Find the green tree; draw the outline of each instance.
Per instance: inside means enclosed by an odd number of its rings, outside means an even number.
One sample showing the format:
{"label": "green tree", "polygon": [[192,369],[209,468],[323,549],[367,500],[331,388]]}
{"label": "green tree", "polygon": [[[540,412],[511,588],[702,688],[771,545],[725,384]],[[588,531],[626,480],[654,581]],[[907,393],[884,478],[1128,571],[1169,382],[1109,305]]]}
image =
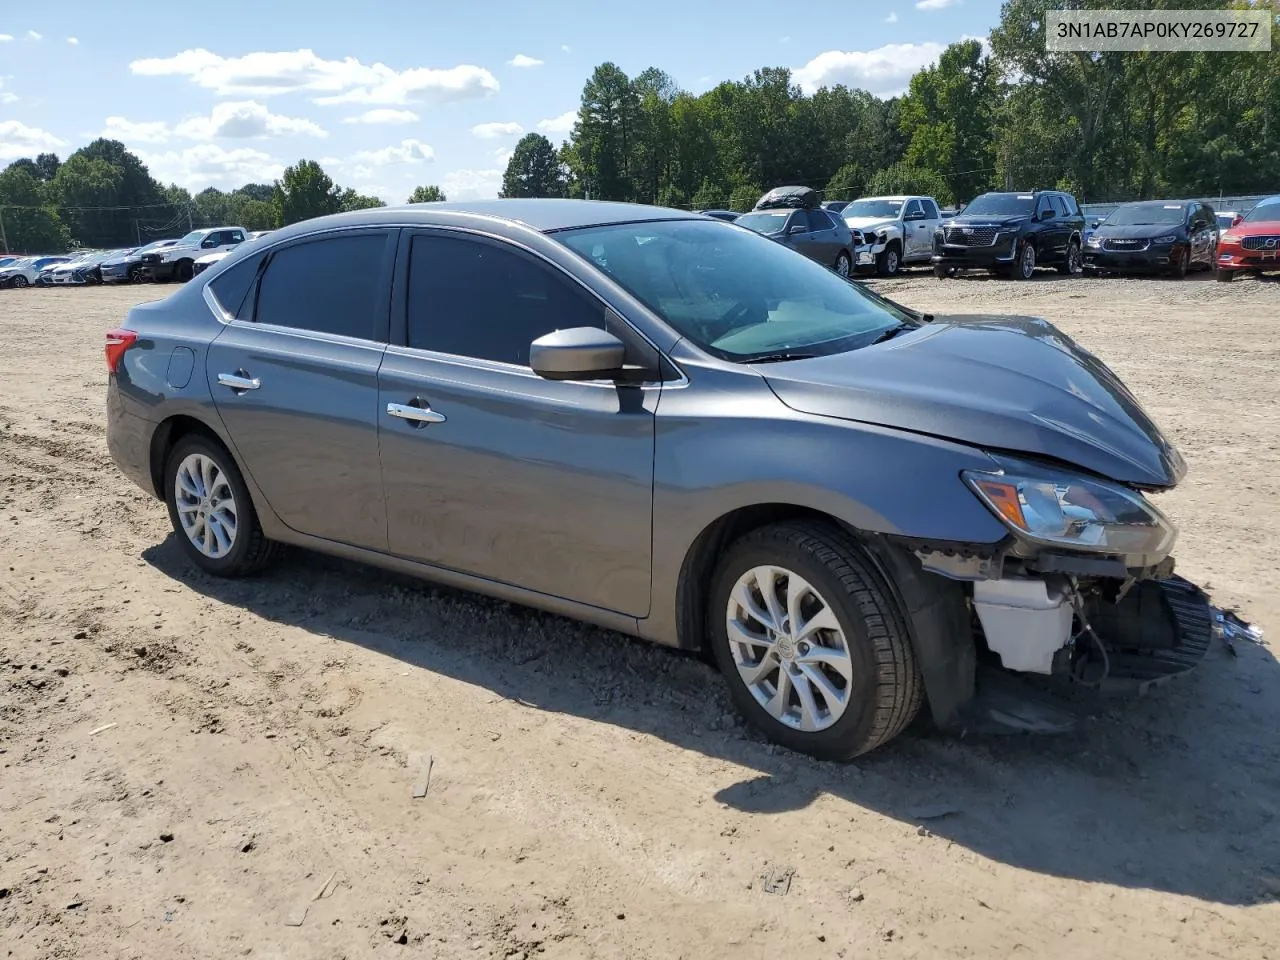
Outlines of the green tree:
{"label": "green tree", "polygon": [[71,231],[72,236],[84,246],[97,247],[125,245],[134,233],[124,190],[125,171],[107,160],[81,150],[71,155],[60,168],[51,185],[51,196],[58,206],[60,215]]}
{"label": "green tree", "polygon": [[443,202],[447,199],[442,190],[437,186],[433,184],[431,185],[420,185],[416,187],[408,200],[408,203]]}
{"label": "green tree", "polygon": [[31,174],[26,165],[12,164],[0,176],[0,207],[3,207],[4,235],[7,242],[5,252],[54,253],[67,249],[70,244],[70,233],[48,201],[45,184]]}
{"label": "green tree", "polygon": [[565,179],[557,151],[546,137],[537,133],[530,133],[522,137],[515,147],[505,169],[500,197],[507,198],[532,197],[563,197],[566,193]]}
{"label": "green tree", "polygon": [[904,161],[900,161],[873,174],[866,185],[865,194],[870,195],[920,194],[934,197],[940,205],[948,205],[953,202],[954,198],[946,181],[939,172],[927,168],[913,167]]}
{"label": "green tree", "polygon": [[38,155],[34,161],[39,171],[40,180],[51,181],[56,176],[57,172],[61,165],[61,161],[55,153],[47,152]]}
{"label": "green tree", "polygon": [[276,212],[276,221],[281,227],[304,220],[339,212],[343,198],[340,190],[317,162],[308,160],[300,160],[294,165],[286,168],[280,180],[276,182],[273,194],[273,202]]}
{"label": "green tree", "polygon": [[345,212],[363,209],[381,208],[386,206],[385,202],[378,198],[360,194],[352,188],[348,188],[339,192],[338,197],[338,207],[340,212]]}
{"label": "green tree", "polygon": [[240,208],[239,215],[235,218],[238,224],[251,231],[257,231],[274,229],[280,226],[274,205],[267,201],[250,198],[246,198]]}
{"label": "green tree", "polygon": [[865,175],[860,164],[853,162],[842,165],[827,183],[823,196],[823,200],[855,200],[862,194],[865,183]]}
{"label": "green tree", "polygon": [[629,200],[633,194],[630,162],[636,131],[638,104],[636,93],[628,77],[615,63],[605,63],[596,67],[583,89],[578,119],[573,130],[574,150],[573,157],[578,165],[575,173],[582,182],[586,193],[596,199]]}

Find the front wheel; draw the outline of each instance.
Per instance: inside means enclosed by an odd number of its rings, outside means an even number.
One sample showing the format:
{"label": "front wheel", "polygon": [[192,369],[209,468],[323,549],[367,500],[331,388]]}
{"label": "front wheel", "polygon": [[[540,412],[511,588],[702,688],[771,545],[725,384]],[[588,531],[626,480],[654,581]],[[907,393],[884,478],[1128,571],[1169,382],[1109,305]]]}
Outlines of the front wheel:
{"label": "front wheel", "polygon": [[898,273],[901,263],[900,253],[896,245],[892,244],[876,256],[877,273],[882,276],[893,276]]}
{"label": "front wheel", "polygon": [[848,759],[876,748],[898,735],[917,714],[923,697],[922,679],[903,617],[889,590],[856,543],[832,525],[796,522],[772,525],[748,533],[728,548],[712,580],[708,628],[715,656],[738,709],[769,738],[786,747],[824,760]]}
{"label": "front wheel", "polygon": [[182,259],[177,262],[174,267],[173,275],[176,280],[184,283],[190,281],[194,275],[194,270],[193,261],[186,259]]}
{"label": "front wheel", "polygon": [[1030,243],[1025,243],[1010,275],[1015,279],[1030,280],[1034,275],[1036,264],[1036,252],[1034,246]]}
{"label": "front wheel", "polygon": [[132,266],[128,272],[128,281],[136,284],[144,282],[146,278],[144,268],[140,266]]}
{"label": "front wheel", "polygon": [[1069,245],[1064,263],[1059,266],[1059,272],[1066,275],[1074,275],[1082,273],[1082,254],[1079,244],[1073,241]]}
{"label": "front wheel", "polygon": [[844,278],[848,278],[851,271],[851,260],[849,254],[842,250],[837,257],[833,269],[840,276]]}
{"label": "front wheel", "polygon": [[15,288],[27,288],[30,284],[26,277],[21,274],[17,274],[12,281],[12,286]]}
{"label": "front wheel", "polygon": [[951,277],[953,274],[953,269],[941,264],[935,264],[933,267],[933,274],[936,279],[945,279]]}
{"label": "front wheel", "polygon": [[164,474],[165,495],[172,526],[184,551],[201,569],[218,576],[237,577],[257,572],[270,560],[275,546],[264,536],[247,488],[233,459],[221,445],[203,436],[193,435],[179,440],[167,459]]}
{"label": "front wheel", "polygon": [[1231,282],[1234,278],[1234,271],[1230,270],[1216,269],[1215,274],[1216,280],[1222,282]]}
{"label": "front wheel", "polygon": [[1182,250],[1177,256],[1171,266],[1170,276],[1175,279],[1185,279],[1190,269],[1190,254],[1188,250]]}

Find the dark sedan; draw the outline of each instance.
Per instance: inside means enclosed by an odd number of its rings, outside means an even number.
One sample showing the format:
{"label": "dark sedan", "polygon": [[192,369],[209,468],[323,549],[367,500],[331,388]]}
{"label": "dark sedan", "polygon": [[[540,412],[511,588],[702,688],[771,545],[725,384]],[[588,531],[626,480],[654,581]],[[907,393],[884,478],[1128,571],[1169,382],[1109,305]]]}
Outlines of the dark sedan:
{"label": "dark sedan", "polygon": [[840,216],[818,208],[802,209],[777,208],[758,210],[743,214],[734,221],[738,225],[753,230],[796,250],[816,261],[832,268],[841,276],[849,276],[854,260],[854,244],[851,231]]}
{"label": "dark sedan", "polygon": [[1134,691],[1192,667],[1210,647],[1211,616],[1205,595],[1171,576],[1175,527],[1146,496],[1180,482],[1185,462],[1111,371],[1046,321],[1023,317],[927,316],[906,309],[751,231],[675,209],[597,201],[511,199],[374,209],[302,221],[238,249],[169,297],[137,305],[106,337],[108,450],[123,474],[166,503],[176,542],[192,564],[214,576],[242,576],[261,569],[285,542],[486,593],[715,657],[739,709],[777,742],[825,758],[849,758],[893,739],[925,704],[936,722],[965,731],[984,719],[1018,726],[1017,710],[983,708],[976,662]]}
{"label": "dark sedan", "polygon": [[153,242],[140,248],[114,255],[103,261],[100,266],[102,283],[130,282],[135,283],[143,282],[148,279],[148,274],[143,264],[143,257],[150,253],[162,250],[175,245],[180,241],[176,239],[166,239]]}
{"label": "dark sedan", "polygon": [[1167,273],[1180,278],[1195,268],[1213,269],[1219,231],[1215,211],[1206,203],[1189,200],[1131,202],[1121,205],[1096,225],[1085,241],[1083,268],[1086,272],[1147,273]]}

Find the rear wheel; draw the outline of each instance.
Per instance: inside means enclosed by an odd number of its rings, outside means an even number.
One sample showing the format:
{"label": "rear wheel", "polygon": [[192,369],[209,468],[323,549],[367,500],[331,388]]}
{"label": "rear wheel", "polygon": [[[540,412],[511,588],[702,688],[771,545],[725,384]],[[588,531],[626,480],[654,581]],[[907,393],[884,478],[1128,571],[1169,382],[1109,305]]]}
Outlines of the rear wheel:
{"label": "rear wheel", "polygon": [[264,536],[245,483],[233,459],[221,445],[204,436],[192,435],[179,440],[167,458],[164,475],[164,491],[172,525],[184,552],[202,569],[212,574],[225,577],[243,576],[260,570],[274,556],[274,545]]}
{"label": "rear wheel", "polygon": [[833,268],[838,275],[846,278],[850,275],[851,267],[851,260],[847,252],[841,251],[837,257]]}
{"label": "rear wheel", "polygon": [[917,715],[923,696],[922,680],[902,614],[888,588],[855,541],[834,526],[820,523],[781,523],[748,533],[727,549],[712,580],[708,625],[713,649],[736,705],[767,737],[791,749],[823,759],[847,759],[872,750],[893,738]]}
{"label": "rear wheel", "polygon": [[1082,256],[1080,247],[1077,242],[1073,241],[1069,244],[1065,260],[1059,267],[1059,272],[1068,275],[1080,274],[1082,271]]}
{"label": "rear wheel", "polygon": [[142,283],[146,278],[144,268],[139,265],[135,265],[128,270],[128,280],[132,283]]}

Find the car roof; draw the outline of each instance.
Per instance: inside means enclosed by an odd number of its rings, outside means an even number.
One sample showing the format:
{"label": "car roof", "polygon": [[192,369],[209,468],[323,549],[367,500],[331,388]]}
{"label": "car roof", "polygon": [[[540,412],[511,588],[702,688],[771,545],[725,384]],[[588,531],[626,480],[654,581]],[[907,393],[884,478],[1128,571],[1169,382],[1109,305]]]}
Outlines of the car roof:
{"label": "car roof", "polygon": [[705,221],[706,217],[687,211],[649,205],[618,202],[545,198],[522,198],[420,203],[355,211],[312,219],[273,231],[272,238],[281,240],[321,229],[343,226],[412,225],[460,225],[469,221],[498,220],[521,225],[543,233],[592,226],[651,221],[686,219]]}

